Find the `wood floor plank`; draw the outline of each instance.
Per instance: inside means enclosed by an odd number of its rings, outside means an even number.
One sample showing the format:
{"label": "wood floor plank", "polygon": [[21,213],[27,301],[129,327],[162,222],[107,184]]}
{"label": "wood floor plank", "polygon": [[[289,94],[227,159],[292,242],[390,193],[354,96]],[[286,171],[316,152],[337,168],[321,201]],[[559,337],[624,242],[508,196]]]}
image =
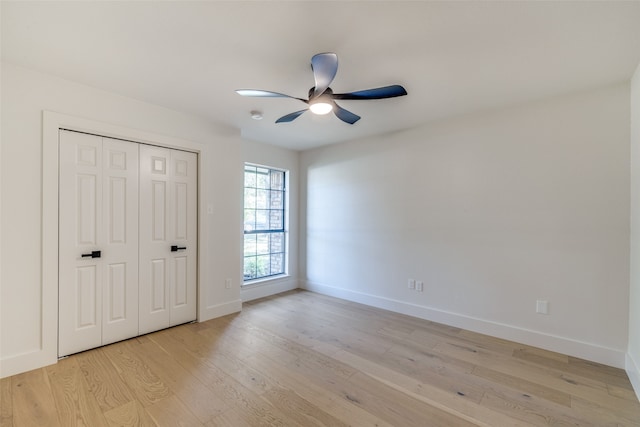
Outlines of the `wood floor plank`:
{"label": "wood floor plank", "polygon": [[198,420],[198,419],[185,405],[177,396],[173,395],[144,408],[151,417],[158,427],[196,427],[205,425]]}
{"label": "wood floor plank", "polygon": [[34,426],[59,426],[66,427],[59,422],[57,410],[47,375],[44,369],[38,369],[17,375],[11,378],[12,385],[11,389],[13,405],[13,422],[14,426],[23,426],[27,427]]}
{"label": "wood floor plank", "polygon": [[284,413],[241,385],[231,378],[228,378],[215,384],[210,385],[211,389],[218,393],[231,407],[237,409],[236,413],[247,423],[250,425],[299,426],[300,425]]}
{"label": "wood floor plank", "polygon": [[423,426],[427,419],[432,426],[458,426],[462,427],[478,425],[463,418],[443,410],[424,401],[415,398],[371,377],[359,372],[349,379],[349,383],[355,386],[354,393],[350,394],[351,398],[357,400],[362,404],[368,401],[367,410],[379,416],[395,425],[412,426]]}
{"label": "wood floor plank", "polygon": [[282,412],[288,414],[288,416],[302,426],[308,427],[315,426],[319,427],[324,426],[346,427],[349,426],[338,419],[318,406],[314,405],[307,401],[290,389],[278,388],[272,387],[262,395],[262,398],[267,401],[273,406]]}
{"label": "wood floor plank", "polygon": [[395,348],[381,356],[369,355],[351,351],[351,353],[362,356],[381,365],[392,369],[399,373],[418,379],[422,382],[430,384],[452,393],[464,396],[469,399],[479,402],[484,392],[482,388],[470,380],[469,372],[473,370],[473,365],[458,361],[455,359],[442,357],[437,353],[426,352],[418,353],[405,348]]}
{"label": "wood floor plank", "polygon": [[568,372],[608,384],[623,388],[632,389],[631,384],[624,370],[573,357],[569,357],[568,368]]}
{"label": "wood floor plank", "polygon": [[549,387],[541,385],[510,375],[506,374],[481,366],[475,366],[472,375],[477,376],[505,386],[510,387],[526,395],[533,395],[550,401],[567,407],[571,407],[571,395],[565,392],[561,392]]}
{"label": "wood floor plank", "polygon": [[141,345],[134,340],[129,340],[103,347],[104,352],[114,365],[118,371],[123,382],[127,384],[137,399],[144,406],[149,406],[172,395],[169,389],[149,368],[142,360],[131,351],[130,346]]}
{"label": "wood floor plank", "polygon": [[367,334],[350,328],[342,328],[334,327],[326,328],[315,340],[330,344],[342,350],[359,351],[370,353],[374,352],[379,354],[383,354],[389,350],[393,345],[391,340],[376,336]]}
{"label": "wood floor plank", "polygon": [[522,420],[538,426],[582,426],[586,427],[597,426],[593,422],[585,418],[575,411],[571,412],[563,407],[555,407],[551,404],[539,400],[532,396],[527,396],[517,393],[506,393],[486,392],[481,403],[481,404],[489,408],[505,414],[516,419]]}
{"label": "wood floor plank", "polygon": [[[309,353],[303,358],[297,359],[295,362],[283,364],[279,359],[270,359],[271,365],[277,364],[291,373],[304,377],[308,384],[313,386],[316,389],[321,389],[325,393],[332,395],[334,400],[341,400],[342,402],[361,407],[364,411],[372,413],[375,417],[385,420],[385,417],[375,414],[370,410],[376,407],[371,403],[372,399],[365,401],[356,397],[359,392],[355,386],[349,384],[348,380],[356,371],[345,377],[344,373],[351,370],[344,364],[336,360],[332,360],[329,364],[322,354]],[[364,390],[362,393],[369,395]],[[399,425],[391,422],[392,425]]]}
{"label": "wood floor plank", "polygon": [[[259,395],[245,387],[206,358],[199,357],[184,346],[184,342],[189,342],[190,337],[181,342],[175,339],[173,332],[163,331],[164,332],[150,337],[175,358],[180,364],[184,368],[194,376],[199,378],[217,397],[230,407],[222,414],[213,418],[227,419],[232,414],[236,414],[249,423],[262,423],[266,420],[274,425],[298,425],[285,415],[259,398]],[[230,410],[235,407],[238,411]],[[226,411],[230,414],[223,415]]]}
{"label": "wood floor plank", "polygon": [[[150,340],[137,346],[131,346],[131,350],[147,364],[152,372],[184,403],[188,410],[196,416],[201,423],[207,422],[227,409],[228,405],[220,399],[196,377],[192,375],[167,353]],[[166,401],[162,400],[159,404]]]}
{"label": "wood floor plank", "polygon": [[430,382],[425,383],[413,377],[400,374],[396,371],[348,352],[336,353],[336,358],[353,366],[358,366],[360,371],[375,379],[399,390],[407,394],[450,413],[456,416],[485,427],[502,426],[528,426],[531,425],[483,408],[479,403],[465,395],[443,389]]}
{"label": "wood floor plank", "polygon": [[640,404],[627,377],[622,370],[533,347],[306,291],[292,291],[243,304],[243,312],[200,323],[183,325],[72,356],[49,367],[3,379],[0,383],[0,427],[66,426],[70,425],[155,427],[164,425],[215,426],[356,426],[360,427],[431,426],[529,427],[534,426],[613,426],[640,427]]}
{"label": "wood floor plank", "polygon": [[[350,382],[351,377],[358,375],[357,371],[340,362],[333,360],[329,363],[326,357],[322,354],[309,352],[305,357],[286,365],[289,370],[304,375],[312,383],[333,393],[338,398],[355,405],[393,425],[401,425],[406,426],[421,425],[427,417],[436,425],[470,425],[454,416],[446,415],[447,421],[442,419],[442,413],[437,409],[416,400],[412,397],[398,397],[398,392],[379,383],[375,384],[376,388],[383,389],[388,394],[386,399],[366,388],[360,387]],[[389,403],[390,395],[398,398],[393,403]],[[349,375],[343,375],[348,371]]]}
{"label": "wood floor plank", "polygon": [[245,419],[241,414],[241,409],[236,407],[232,407],[216,417],[204,425],[207,427],[252,427],[256,424],[252,424],[250,420]]}
{"label": "wood floor plank", "polygon": [[11,378],[4,378],[0,380],[0,427],[13,427],[13,412],[11,388]]}
{"label": "wood floor plank", "polygon": [[610,395],[618,398],[626,400],[630,402],[637,402],[638,400],[637,396],[633,388],[621,387],[611,384],[607,384],[607,388]]}
{"label": "wood floor plank", "polygon": [[70,357],[76,360],[86,382],[89,386],[103,412],[119,407],[133,400],[133,395],[129,388],[119,377],[118,371],[105,354],[104,349],[100,348],[95,350],[77,354]]}
{"label": "wood floor plank", "polygon": [[513,351],[513,357],[539,364],[543,366],[553,366],[559,369],[567,369],[569,362],[569,356],[546,350],[525,346],[521,346]]}
{"label": "wood floor plank", "polygon": [[75,358],[67,358],[60,361],[56,364],[50,366],[45,369],[49,377],[53,396],[55,401],[58,415],[61,425],[68,426],[107,427],[108,424],[96,399],[95,395],[91,392],[84,379],[81,371]]}
{"label": "wood floor plank", "polygon": [[[267,315],[262,314],[259,319],[253,318],[248,321],[249,317],[240,318],[225,331],[232,335],[232,339],[243,345],[243,348],[255,348],[258,343],[254,340],[259,340],[260,345],[266,345],[271,346],[272,345],[260,337],[260,333],[255,334],[239,334],[244,336],[244,342],[241,343],[234,338],[237,327],[241,330],[253,330],[258,325],[264,326],[271,325],[271,328],[278,331],[282,338],[284,338],[301,346],[320,351],[327,355],[340,349],[328,342],[323,342],[317,338],[325,331],[325,325],[320,325],[314,329],[301,327],[294,322],[284,322],[272,319]],[[252,355],[246,353],[243,355],[239,355],[240,358]],[[293,353],[290,358],[295,359],[297,356]],[[263,352],[267,350],[262,349]]]}
{"label": "wood floor plank", "polygon": [[182,342],[176,339],[166,331],[162,331],[158,333],[150,335],[150,339],[164,351],[170,355],[177,363],[194,377],[198,378],[204,385],[214,384],[224,380],[225,374],[218,368],[206,362],[206,359],[196,356],[184,346]]}
{"label": "wood floor plank", "polygon": [[135,426],[138,427],[157,427],[157,425],[145,410],[143,406],[137,401],[130,401],[118,407],[109,410],[104,413],[106,419],[111,427]]}
{"label": "wood floor plank", "polygon": [[289,369],[286,364],[279,363],[262,354],[253,355],[248,362],[270,377],[272,381],[282,388],[293,390],[303,398],[330,413],[347,425],[389,427],[392,426],[381,419],[358,407],[352,402],[345,400],[341,396],[315,384],[305,375]]}
{"label": "wood floor plank", "polygon": [[260,395],[270,390],[271,385],[267,378],[260,372],[252,367],[242,360],[233,357],[233,355],[226,352],[221,352],[218,354],[212,355],[209,359],[211,363],[222,370],[228,375],[242,385],[256,394]]}
{"label": "wood floor plank", "polygon": [[445,343],[436,347],[437,350],[463,360],[536,384],[552,388],[561,392],[610,407],[614,410],[629,411],[636,414],[640,409],[640,403],[625,401],[609,394],[608,389],[605,383],[576,374],[567,370],[560,370],[557,366],[547,367],[537,364],[531,364],[516,358],[505,358],[489,351],[478,348],[466,348]]}
{"label": "wood floor plank", "polygon": [[[259,332],[254,334],[255,325],[251,323],[237,323],[225,329],[223,338],[218,337],[216,331],[214,336],[210,334],[216,330],[203,331],[199,333],[207,338],[216,340],[220,349],[233,349],[233,356],[241,360],[251,356],[258,351],[267,352],[280,352],[280,348],[275,344],[264,339]],[[292,361],[298,356],[292,353],[288,358]]]}
{"label": "wood floor plank", "polygon": [[625,411],[621,412],[613,412],[596,403],[575,397],[572,397],[571,409],[578,414],[584,419],[592,421],[595,424],[599,426],[621,426],[636,427],[640,426],[640,418]]}

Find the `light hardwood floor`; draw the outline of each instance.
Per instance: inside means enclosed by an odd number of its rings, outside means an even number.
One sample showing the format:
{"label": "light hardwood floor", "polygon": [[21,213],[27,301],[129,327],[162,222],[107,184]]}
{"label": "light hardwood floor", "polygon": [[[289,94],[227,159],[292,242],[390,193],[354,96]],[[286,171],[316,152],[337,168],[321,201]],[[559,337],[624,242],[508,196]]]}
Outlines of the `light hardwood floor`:
{"label": "light hardwood floor", "polygon": [[185,325],[71,356],[51,366],[1,380],[0,426],[234,426],[495,426],[640,426],[640,406],[624,371],[515,343],[308,292],[295,291],[245,304],[242,313],[198,324]]}

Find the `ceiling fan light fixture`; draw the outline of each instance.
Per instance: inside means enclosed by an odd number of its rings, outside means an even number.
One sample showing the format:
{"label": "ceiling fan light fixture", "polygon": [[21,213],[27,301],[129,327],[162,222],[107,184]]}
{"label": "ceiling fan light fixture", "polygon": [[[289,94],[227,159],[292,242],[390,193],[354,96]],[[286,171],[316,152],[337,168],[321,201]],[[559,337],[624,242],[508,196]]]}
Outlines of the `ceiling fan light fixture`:
{"label": "ceiling fan light fixture", "polygon": [[338,69],[338,59],[335,53],[328,52],[314,55],[311,60],[311,67],[314,75],[315,85],[309,91],[307,99],[299,98],[276,92],[252,89],[239,89],[235,91],[241,96],[260,97],[275,97],[295,99],[308,104],[305,109],[287,114],[277,119],[275,123],[290,123],[308,110],[317,115],[325,115],[333,111],[336,117],[340,120],[351,125],[355,124],[361,117],[343,108],[334,101],[339,100],[370,100],[392,98],[407,95],[406,89],[399,85],[393,85],[352,92],[335,94],[329,86],[333,81]]}
{"label": "ceiling fan light fixture", "polygon": [[312,103],[309,108],[310,109],[312,113],[319,115],[325,115],[331,112],[333,108],[332,104],[327,102],[319,101],[318,102]]}

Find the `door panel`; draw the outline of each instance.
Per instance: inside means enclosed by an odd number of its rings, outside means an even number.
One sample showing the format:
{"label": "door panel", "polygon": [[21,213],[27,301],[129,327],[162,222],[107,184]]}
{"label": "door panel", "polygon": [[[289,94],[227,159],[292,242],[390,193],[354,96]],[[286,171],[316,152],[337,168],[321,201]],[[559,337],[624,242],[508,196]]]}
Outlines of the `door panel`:
{"label": "door panel", "polygon": [[[197,227],[197,154],[144,145],[140,146],[140,219],[140,334],[195,320],[196,316],[196,285]],[[182,249],[172,251],[171,246],[177,246]]]}
{"label": "door panel", "polygon": [[104,210],[103,227],[106,240],[103,245],[103,262],[105,266],[104,273],[103,314],[102,345],[136,336],[138,332],[138,173],[139,165],[138,144],[125,141],[103,138],[103,189]]}
{"label": "door panel", "polygon": [[101,193],[97,190],[97,179],[100,175],[100,172],[96,171],[92,174],[77,174],[77,198],[76,200],[78,212],[78,238],[77,243],[81,245],[97,245],[98,226],[97,221],[97,210],[100,208],[97,205],[97,195]]}
{"label": "door panel", "polygon": [[[137,144],[75,132],[61,130],[59,134],[60,160],[59,231],[59,357],[138,335],[138,328],[138,148]],[[94,251],[100,251],[100,257],[84,256]]]}
{"label": "door panel", "polygon": [[175,220],[175,239],[180,240],[188,240],[187,229],[189,211],[187,196],[188,198],[188,185],[184,183],[175,183],[175,209],[176,213]]}
{"label": "door panel", "polygon": [[171,169],[174,173],[172,177],[172,223],[170,223],[169,231],[173,244],[185,249],[173,253],[172,260],[173,286],[171,294],[171,326],[191,321],[196,319],[197,263],[197,154],[182,151],[172,150],[170,161]]}
{"label": "door panel", "polygon": [[151,313],[163,312],[163,311],[167,310],[166,297],[166,290],[168,286],[166,279],[166,261],[162,259],[151,260],[152,275],[151,276],[151,297],[149,302],[151,303]]}
{"label": "door panel", "polygon": [[167,226],[166,222],[167,212],[167,199],[166,182],[156,180],[151,182],[152,188],[152,198],[153,196],[152,205],[153,207],[150,213],[153,226],[152,240],[156,242],[166,242],[166,234]]}
{"label": "door panel", "polygon": [[186,257],[176,257],[174,262],[175,268],[175,283],[174,306],[176,307],[185,305],[188,301],[188,282],[187,265],[188,261]]}
{"label": "door panel", "polygon": [[109,265],[107,281],[109,287],[108,292],[108,296],[109,300],[108,305],[108,309],[106,321],[111,322],[119,321],[126,319],[127,305],[127,296],[126,264],[122,263]]}
{"label": "door panel", "polygon": [[102,181],[101,159],[102,155],[102,142],[100,137],[61,130],[59,145],[60,166],[59,181],[59,309],[59,356],[66,355],[98,346],[102,344],[102,309],[100,296],[102,292],[102,259],[81,256],[100,249],[101,240],[102,186],[98,184]]}
{"label": "door panel", "polygon": [[98,283],[97,278],[97,265],[89,265],[91,266],[79,267],[76,270],[75,295],[74,308],[73,312],[77,314],[76,327],[78,330],[87,328],[92,329],[99,325],[98,321],[99,317],[98,313],[97,294]]}
{"label": "door panel", "polygon": [[170,183],[169,171],[167,165],[170,160],[170,150],[152,146],[140,145],[140,154],[140,286],[139,290],[140,304],[140,316],[139,333],[142,334],[168,327],[170,323],[170,312],[168,300],[171,273],[169,260],[171,243],[168,239],[168,225],[171,221],[170,196],[167,190]]}
{"label": "door panel", "polygon": [[126,199],[127,193],[127,182],[126,178],[114,177],[109,177],[109,190],[108,195],[111,208],[108,214],[109,221],[108,227],[109,231],[108,235],[110,244],[122,244],[126,242],[127,203]]}

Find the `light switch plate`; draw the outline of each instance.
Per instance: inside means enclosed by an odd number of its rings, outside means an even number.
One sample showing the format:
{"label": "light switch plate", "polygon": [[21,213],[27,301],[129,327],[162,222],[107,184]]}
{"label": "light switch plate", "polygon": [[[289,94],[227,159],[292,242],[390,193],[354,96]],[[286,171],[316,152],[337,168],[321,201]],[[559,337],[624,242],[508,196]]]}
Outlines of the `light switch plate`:
{"label": "light switch plate", "polygon": [[549,305],[548,301],[544,300],[537,300],[536,303],[536,313],[541,314],[549,314]]}

